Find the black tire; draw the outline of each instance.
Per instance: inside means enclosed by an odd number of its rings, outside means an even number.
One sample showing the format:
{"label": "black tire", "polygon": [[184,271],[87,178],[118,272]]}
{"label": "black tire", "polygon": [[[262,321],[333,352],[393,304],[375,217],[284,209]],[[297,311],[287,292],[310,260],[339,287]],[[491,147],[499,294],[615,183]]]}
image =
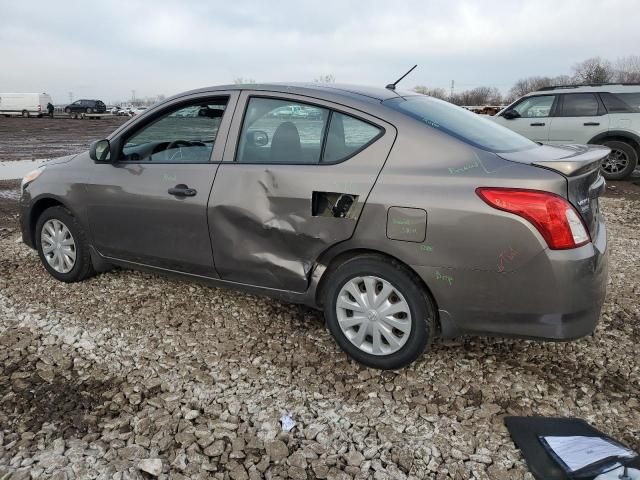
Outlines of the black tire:
{"label": "black tire", "polygon": [[93,111],[93,109],[89,107],[89,108],[86,109],[86,113],[89,114],[91,114]]}
{"label": "black tire", "polygon": [[[618,160],[617,164],[609,156],[601,166],[601,174],[608,180],[622,180],[630,176],[637,166],[638,160],[638,154],[632,145],[622,141],[616,140],[603,141],[602,144],[612,149],[610,156],[615,156]],[[625,168],[620,168],[620,163],[626,163]]]}
{"label": "black tire", "polygon": [[71,108],[67,107],[64,109],[65,113],[70,114],[71,112]]}
{"label": "black tire", "polygon": [[[94,275],[95,273],[91,259],[89,245],[84,232],[77,221],[67,209],[61,206],[57,206],[46,209],[40,216],[37,221],[36,226],[35,245],[42,263],[47,271],[55,278],[60,281],[68,283],[77,282],[84,280]],[[50,219],[55,219],[63,223],[70,231],[75,243],[76,257],[75,263],[72,269],[67,273],[62,273],[57,271],[51,267],[45,258],[42,247],[41,240],[41,235],[44,224]]]}
{"label": "black tire", "polygon": [[[363,254],[348,259],[330,272],[325,285],[323,295],[324,315],[329,329],[339,346],[355,360],[370,367],[381,369],[397,369],[408,365],[417,359],[427,348],[433,340],[436,330],[436,311],[435,304],[414,273],[398,262],[383,256],[374,254]],[[404,297],[409,306],[412,327],[406,342],[398,351],[387,355],[376,355],[363,351],[350,341],[339,326],[336,304],[341,288],[354,277],[371,275],[387,281]]]}
{"label": "black tire", "polygon": [[22,115],[24,118],[28,118],[30,117],[30,113],[26,110],[24,110],[23,112],[22,110]]}

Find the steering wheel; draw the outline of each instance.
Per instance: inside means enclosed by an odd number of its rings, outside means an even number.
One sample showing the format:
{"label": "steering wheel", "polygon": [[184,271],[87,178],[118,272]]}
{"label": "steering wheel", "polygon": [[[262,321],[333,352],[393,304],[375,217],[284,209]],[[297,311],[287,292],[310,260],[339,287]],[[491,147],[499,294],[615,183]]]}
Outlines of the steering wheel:
{"label": "steering wheel", "polygon": [[165,149],[165,150],[169,150],[180,146],[191,147],[192,143],[188,141],[184,140],[177,140],[170,142]]}

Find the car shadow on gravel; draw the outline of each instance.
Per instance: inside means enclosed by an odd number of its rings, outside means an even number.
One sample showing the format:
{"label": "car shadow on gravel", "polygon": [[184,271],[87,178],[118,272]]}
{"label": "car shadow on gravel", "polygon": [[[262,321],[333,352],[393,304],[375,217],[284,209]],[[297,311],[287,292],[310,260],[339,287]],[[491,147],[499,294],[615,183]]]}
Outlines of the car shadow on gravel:
{"label": "car shadow on gravel", "polygon": [[[69,369],[71,361],[66,365],[48,365],[31,355],[21,351],[19,356],[12,355],[8,362],[0,366],[0,424],[7,422],[6,414],[14,423],[9,426],[10,430],[17,433],[25,431],[39,432],[45,424],[52,424],[63,437],[81,436],[98,431],[98,420],[103,421],[111,415],[107,410],[105,394],[118,389],[122,381],[113,379],[103,380],[82,380],[76,371]],[[19,345],[30,345],[36,341],[28,330],[19,328],[0,335],[0,345],[15,349]]]}

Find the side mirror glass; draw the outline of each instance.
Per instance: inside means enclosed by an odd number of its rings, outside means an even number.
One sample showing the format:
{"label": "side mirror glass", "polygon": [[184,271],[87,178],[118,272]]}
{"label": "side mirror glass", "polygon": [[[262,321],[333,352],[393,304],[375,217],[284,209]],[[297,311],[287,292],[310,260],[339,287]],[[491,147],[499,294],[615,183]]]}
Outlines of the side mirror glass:
{"label": "side mirror glass", "polygon": [[267,132],[259,130],[255,130],[247,132],[246,137],[247,143],[252,146],[257,147],[262,147],[268,145],[269,139]]}
{"label": "side mirror glass", "polygon": [[518,118],[521,116],[520,115],[517,111],[510,109],[511,110],[506,110],[502,115],[504,118],[509,120],[512,119]]}
{"label": "side mirror glass", "polygon": [[111,158],[110,149],[110,142],[105,139],[91,143],[89,153],[91,159],[98,162],[110,162]]}

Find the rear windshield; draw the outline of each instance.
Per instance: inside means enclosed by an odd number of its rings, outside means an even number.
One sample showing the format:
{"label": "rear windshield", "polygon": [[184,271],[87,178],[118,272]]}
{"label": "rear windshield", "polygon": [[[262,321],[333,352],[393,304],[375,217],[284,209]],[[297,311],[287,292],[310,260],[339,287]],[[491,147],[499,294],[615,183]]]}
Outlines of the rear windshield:
{"label": "rear windshield", "polygon": [[533,148],[539,146],[534,142],[496,123],[489,119],[447,102],[426,96],[412,96],[403,98],[395,98],[384,102],[390,107],[422,122],[433,128],[444,132],[478,148],[497,153],[519,151]]}

